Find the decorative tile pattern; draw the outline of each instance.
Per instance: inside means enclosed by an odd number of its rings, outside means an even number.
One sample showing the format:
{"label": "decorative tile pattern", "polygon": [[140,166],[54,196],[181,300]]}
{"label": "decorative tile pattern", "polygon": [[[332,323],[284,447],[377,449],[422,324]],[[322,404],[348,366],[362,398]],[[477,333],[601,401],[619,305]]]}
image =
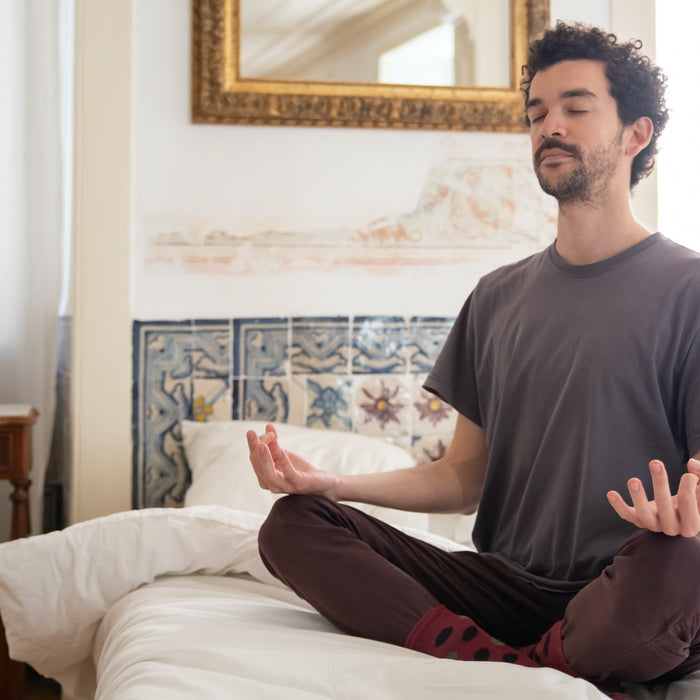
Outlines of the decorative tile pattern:
{"label": "decorative tile pattern", "polygon": [[355,317],[352,328],[352,338],[353,350],[352,365],[353,373],[402,373],[406,371],[406,346],[408,342],[408,327],[405,319],[394,317],[378,317]]}
{"label": "decorative tile pattern", "polygon": [[398,436],[410,433],[411,428],[409,421],[411,398],[405,375],[375,375],[371,377],[356,379],[355,404],[355,424],[357,432],[372,435]]}
{"label": "decorative tile pattern", "polygon": [[349,317],[262,318],[178,321],[134,321],[133,332],[133,507],[181,506],[191,476],[181,447],[179,422],[184,419],[205,421],[243,419],[293,423],[319,429],[347,430],[380,437],[410,449],[418,461],[440,457],[449,442],[456,418],[456,412],[420,387],[452,325],[453,318]]}
{"label": "decorative tile pattern", "polygon": [[255,378],[267,376],[285,376],[288,372],[289,350],[289,324],[286,319],[276,318],[267,318],[263,319],[233,320],[234,338],[234,375]]}
{"label": "decorative tile pattern", "polygon": [[352,378],[347,374],[341,377],[336,375],[308,375],[298,374],[293,377],[296,393],[291,400],[297,411],[290,419],[290,423],[304,425],[308,427],[352,431]]}
{"label": "decorative tile pattern", "polygon": [[347,374],[349,370],[349,318],[297,318],[292,320],[291,330],[292,344],[292,374],[302,373]]}
{"label": "decorative tile pattern", "polygon": [[191,478],[180,446],[180,424],[181,419],[206,420],[226,414],[225,405],[230,389],[231,343],[231,326],[229,321],[188,321],[184,322],[155,322],[147,324],[134,323],[133,332],[134,393],[132,427],[134,450],[133,502],[135,506],[181,504]]}
{"label": "decorative tile pattern", "polygon": [[410,342],[407,355],[411,372],[419,372],[428,373],[432,367],[446,339],[452,324],[446,323],[444,318],[431,318],[415,317],[410,320]]}

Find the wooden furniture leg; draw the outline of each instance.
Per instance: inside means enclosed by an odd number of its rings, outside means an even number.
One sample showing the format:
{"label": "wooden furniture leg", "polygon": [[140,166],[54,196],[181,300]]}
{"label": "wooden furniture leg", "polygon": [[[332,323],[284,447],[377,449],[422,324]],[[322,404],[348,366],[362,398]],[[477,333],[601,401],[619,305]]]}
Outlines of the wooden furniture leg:
{"label": "wooden furniture leg", "polygon": [[[31,468],[31,429],[36,420],[38,413],[31,406],[15,405],[0,405],[0,479],[9,479],[14,489],[10,497],[13,504],[12,512],[11,538],[27,537],[30,533],[29,490],[30,483],[29,474]],[[10,659],[5,633],[0,610],[0,700],[22,700],[24,693],[24,684],[25,664]]]}
{"label": "wooden furniture leg", "polygon": [[1,616],[0,617],[0,700],[22,700],[24,693],[24,684],[25,664],[14,661],[9,658],[8,648]]}

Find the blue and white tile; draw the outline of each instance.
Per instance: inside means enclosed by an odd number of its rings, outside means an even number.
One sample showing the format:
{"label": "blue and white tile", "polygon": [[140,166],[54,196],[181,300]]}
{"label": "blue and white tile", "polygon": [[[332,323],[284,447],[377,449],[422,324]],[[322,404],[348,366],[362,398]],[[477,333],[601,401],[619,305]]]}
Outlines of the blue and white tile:
{"label": "blue and white tile", "polygon": [[343,377],[308,377],[306,381],[306,391],[307,409],[305,423],[308,427],[318,427],[323,426],[330,429],[344,430],[351,431],[353,426],[351,414],[352,410],[352,379],[347,375]]}
{"label": "blue and white tile", "polygon": [[408,354],[410,372],[424,373],[429,372],[442,348],[454,322],[454,318],[436,317],[413,317],[410,321],[410,346]]}
{"label": "blue and white tile", "polygon": [[190,419],[198,422],[229,420],[232,415],[230,382],[213,379],[192,379],[192,415]]}
{"label": "blue and white tile", "polygon": [[289,320],[282,318],[266,318],[264,319],[234,319],[233,323],[234,339],[234,364],[233,371],[235,377],[256,378],[271,376],[286,376],[289,372],[289,345],[290,337]]}
{"label": "blue and white tile", "polygon": [[318,318],[304,318],[292,318],[291,331],[292,344],[291,353],[291,374],[305,373],[334,374],[348,374],[350,370],[349,366],[350,344],[350,329],[348,317]]}
{"label": "blue and white tile", "polygon": [[275,378],[261,379],[244,379],[239,382],[240,398],[238,409],[240,417],[246,420],[266,421],[281,423],[289,423],[290,396],[288,378]]}
{"label": "blue and white tile", "polygon": [[199,390],[206,388],[207,399],[213,404],[212,396],[226,396],[228,392],[231,354],[230,327],[227,321],[197,322],[135,322],[133,356],[135,381],[133,427],[135,437],[134,454],[134,503],[136,507],[165,505],[180,502],[189,481],[189,473],[179,450],[179,421],[195,418],[195,383],[203,382]]}
{"label": "blue and white tile", "polygon": [[409,337],[408,326],[405,319],[398,317],[385,317],[381,316],[369,317],[354,317],[352,327],[352,372],[358,374],[364,373],[373,374],[404,373],[407,368],[406,354]]}

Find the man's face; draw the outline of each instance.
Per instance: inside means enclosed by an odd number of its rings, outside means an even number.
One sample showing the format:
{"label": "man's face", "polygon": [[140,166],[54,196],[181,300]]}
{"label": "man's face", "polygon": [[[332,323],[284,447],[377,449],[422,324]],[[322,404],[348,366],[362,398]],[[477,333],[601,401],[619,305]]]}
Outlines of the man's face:
{"label": "man's face", "polygon": [[629,173],[624,173],[621,167],[624,128],[618,116],[617,105],[610,93],[602,62],[586,60],[573,60],[560,62],[535,74],[531,82],[529,98],[526,107],[530,128],[534,169],[543,190],[557,199],[560,204],[576,202],[595,202],[606,196],[614,179],[624,177],[629,188]]}

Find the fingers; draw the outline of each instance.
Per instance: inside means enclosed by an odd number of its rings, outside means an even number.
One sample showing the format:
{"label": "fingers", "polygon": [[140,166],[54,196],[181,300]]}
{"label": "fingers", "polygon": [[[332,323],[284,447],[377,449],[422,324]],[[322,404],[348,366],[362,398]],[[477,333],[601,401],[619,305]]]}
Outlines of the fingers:
{"label": "fingers", "polygon": [[700,513],[698,510],[698,484],[699,480],[698,475],[691,472],[682,475],[677,496],[677,504],[679,524],[679,534],[685,537],[693,537],[700,532]]}
{"label": "fingers", "polygon": [[[671,493],[666,470],[663,463],[658,460],[652,460],[649,465],[650,472],[652,477],[653,490],[656,514],[653,513],[647,503],[648,510],[644,514],[643,521],[657,526],[657,530],[670,535],[680,534],[680,524],[678,514]],[[650,529],[654,529],[654,526],[646,525]],[[643,500],[646,501],[646,495]]]}
{"label": "fingers", "polygon": [[639,479],[633,478],[628,481],[628,487],[632,501],[637,524],[654,532],[662,532],[670,536],[680,535],[681,524],[674,500],[671,494],[666,471],[663,463],[658,460],[652,460],[648,466],[651,474],[654,497],[652,503],[648,499],[642,483]]}
{"label": "fingers", "polygon": [[271,459],[268,459],[269,452],[266,446],[260,437],[254,431],[250,430],[246,434],[249,450],[249,459],[253,468],[261,488],[268,489],[267,479],[270,467]]}
{"label": "fingers", "polygon": [[264,434],[259,436],[252,430],[246,433],[247,440],[249,448],[249,457],[260,486],[275,493],[279,492],[277,486],[279,481],[277,468],[275,464],[275,458],[272,453],[270,447],[276,444],[277,435],[273,426],[268,425]]}
{"label": "fingers", "polygon": [[700,460],[692,458],[688,462],[688,471],[700,477]]}
{"label": "fingers", "polygon": [[619,517],[640,527],[671,536],[681,535],[687,537],[692,537],[700,533],[700,461],[691,459],[688,464],[688,471],[681,479],[678,491],[674,497],[671,493],[667,473],[663,463],[654,459],[649,465],[653,489],[653,500],[649,501],[641,481],[636,478],[630,479],[627,484],[632,502],[630,507],[616,490],[607,494],[608,500]]}
{"label": "fingers", "polygon": [[636,515],[634,509],[627,505],[622,496],[616,491],[611,491],[607,493],[608,501],[620,518],[632,523],[639,527],[642,527],[641,523],[637,521]]}
{"label": "fingers", "polygon": [[253,431],[248,431],[246,435],[249,447],[250,460],[257,477],[260,487],[275,493],[289,493],[293,488],[293,483],[297,473],[287,454],[278,444],[276,431],[272,425],[268,424],[263,435],[259,436]]}

